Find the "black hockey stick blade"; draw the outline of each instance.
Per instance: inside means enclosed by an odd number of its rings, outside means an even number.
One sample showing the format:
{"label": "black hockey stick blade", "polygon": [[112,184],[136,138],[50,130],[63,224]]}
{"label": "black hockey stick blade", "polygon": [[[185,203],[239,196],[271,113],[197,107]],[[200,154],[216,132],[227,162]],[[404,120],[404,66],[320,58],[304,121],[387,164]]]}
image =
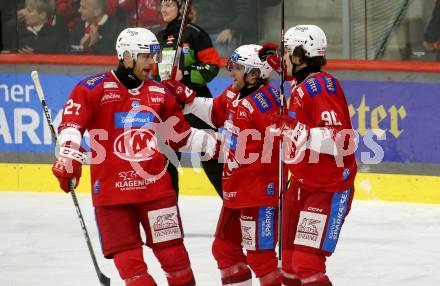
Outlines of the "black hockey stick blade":
{"label": "black hockey stick blade", "polygon": [[98,275],[99,280],[101,285],[104,286],[110,286],[111,281],[109,277],[105,276],[102,272],[99,272]]}

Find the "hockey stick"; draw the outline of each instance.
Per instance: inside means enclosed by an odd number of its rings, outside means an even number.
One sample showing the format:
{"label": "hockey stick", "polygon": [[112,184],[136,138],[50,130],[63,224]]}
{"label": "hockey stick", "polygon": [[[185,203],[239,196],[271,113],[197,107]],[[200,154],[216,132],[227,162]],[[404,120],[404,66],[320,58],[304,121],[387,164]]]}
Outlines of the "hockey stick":
{"label": "hockey stick", "polygon": [[[101,285],[104,286],[110,286],[110,279],[102,273],[98,265],[94,251],[91,242],[82,214],[76,195],[74,188],[74,184],[71,179],[69,182],[69,191],[71,195],[81,226],[88,248],[91,257],[93,262],[94,267]],[[52,135],[52,137],[56,145],[58,142],[57,133],[56,133],[51,116],[50,111],[46,102],[45,98],[39,78],[38,71],[32,71],[31,74],[36,90],[38,96],[40,100],[44,113]]]}
{"label": "hockey stick", "polygon": [[[283,166],[284,158],[284,146],[282,138],[280,141],[279,148],[279,196],[278,219],[278,259],[280,263],[282,260],[282,240],[283,230],[282,232],[283,221],[282,217],[283,211],[283,203],[284,181],[284,164]],[[280,76],[280,97],[281,101],[280,105],[281,111],[280,110],[281,115],[284,115],[284,102],[285,98],[284,93],[284,85],[285,79],[284,72],[285,68],[284,55],[284,22],[285,24],[284,15],[284,0],[282,0],[281,5],[281,34],[280,57],[280,67],[281,71]]]}
{"label": "hockey stick", "polygon": [[171,72],[170,77],[171,80],[175,80],[179,63],[180,63],[180,59],[182,50],[181,44],[184,27],[186,26],[186,23],[191,5],[191,0],[186,0],[185,3],[184,10],[183,12],[181,25],[179,31],[175,54],[172,68]]}

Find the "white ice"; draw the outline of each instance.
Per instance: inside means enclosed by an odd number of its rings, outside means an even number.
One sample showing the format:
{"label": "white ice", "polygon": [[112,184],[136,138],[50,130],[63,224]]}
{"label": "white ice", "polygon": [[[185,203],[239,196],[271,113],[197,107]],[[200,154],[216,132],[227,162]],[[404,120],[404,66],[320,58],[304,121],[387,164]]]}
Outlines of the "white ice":
{"label": "white ice", "polygon": [[[351,212],[344,226],[336,252],[328,261],[328,273],[336,286],[429,286],[440,285],[440,206],[416,204],[355,201]],[[0,193],[0,286],[46,286],[99,285],[91,261],[70,196],[56,193]],[[215,263],[211,253],[211,245],[221,202],[217,197],[182,197],[179,202],[186,234],[185,242],[190,256],[198,285],[204,286],[221,285]],[[100,252],[93,212],[89,195],[79,195],[80,203],[102,271],[112,279],[112,285],[123,286],[112,261],[103,259]],[[148,248],[144,252],[151,273],[159,285],[167,285],[162,270]]]}

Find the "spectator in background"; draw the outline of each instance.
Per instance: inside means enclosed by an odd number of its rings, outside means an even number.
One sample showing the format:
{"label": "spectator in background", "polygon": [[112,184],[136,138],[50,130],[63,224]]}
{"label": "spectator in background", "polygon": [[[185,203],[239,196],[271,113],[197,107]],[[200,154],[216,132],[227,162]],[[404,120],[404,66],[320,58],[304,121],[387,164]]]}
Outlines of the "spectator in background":
{"label": "spectator in background", "polygon": [[209,33],[214,45],[222,57],[229,57],[238,45],[249,44],[258,42],[257,0],[242,0],[238,1],[228,0],[211,0],[209,1],[196,1],[192,4],[198,12],[197,23],[204,27]]}
{"label": "spectator in background", "polygon": [[26,0],[23,14],[24,16],[24,21],[18,24],[18,38],[17,49],[19,53],[64,53],[67,51],[68,43],[68,33],[66,23],[60,18],[55,16],[55,0]]}
{"label": "spectator in background", "polygon": [[435,5],[431,19],[426,29],[424,36],[424,47],[429,51],[431,51],[436,50],[437,52],[436,60],[440,62],[440,0],[437,0],[435,4]]}
{"label": "spectator in background", "polygon": [[149,29],[153,31],[158,31],[165,25],[159,12],[160,8],[160,0],[109,0],[109,2],[117,2],[119,8],[127,12],[128,14],[128,25],[131,27],[143,27]]}
{"label": "spectator in background", "polygon": [[66,22],[69,31],[71,31],[74,25],[79,19],[80,17],[78,11],[79,4],[79,0],[56,0],[56,14],[61,17],[63,17]]}
{"label": "spectator in background", "polygon": [[[65,21],[70,32],[75,22],[79,19],[79,15],[77,9],[76,9],[79,5],[79,0],[55,0],[55,9],[57,17],[62,17]],[[24,22],[26,13],[26,8],[17,9],[17,18],[18,22]],[[23,1],[17,1],[17,7],[23,6],[19,2]]]}
{"label": "spectator in background", "polygon": [[106,0],[81,0],[80,3],[79,13],[82,21],[77,22],[74,26],[70,34],[70,43],[73,51],[88,54],[114,54],[114,44],[118,35],[123,28],[123,25],[115,19],[109,16],[106,12]]}
{"label": "spectator in background", "polygon": [[248,44],[254,44],[259,42],[259,35],[262,22],[259,17],[262,17],[267,7],[275,6],[279,4],[281,0],[242,0],[238,1],[230,0],[212,0],[208,1],[194,1],[193,6],[198,12],[197,23],[204,27],[209,34],[221,57],[229,57],[237,46]]}

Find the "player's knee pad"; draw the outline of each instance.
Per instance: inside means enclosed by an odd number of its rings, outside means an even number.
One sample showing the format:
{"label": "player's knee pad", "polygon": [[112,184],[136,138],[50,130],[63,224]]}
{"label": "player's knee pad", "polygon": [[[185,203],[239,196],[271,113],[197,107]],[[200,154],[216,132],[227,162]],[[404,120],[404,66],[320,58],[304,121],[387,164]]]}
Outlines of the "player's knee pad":
{"label": "player's knee pad", "polygon": [[247,261],[250,267],[255,274],[257,278],[261,277],[276,270],[278,271],[278,260],[276,254],[274,250],[259,250],[255,251],[247,251]]}
{"label": "player's knee pad", "polygon": [[252,276],[251,271],[247,264],[242,262],[230,266],[222,269],[220,269],[222,282],[222,285],[235,286],[251,286],[252,284]]}
{"label": "player's knee pad", "polygon": [[159,261],[163,269],[166,273],[167,280],[170,286],[191,286],[195,285],[195,281],[193,273],[191,267],[187,251],[182,242],[180,244],[159,249],[153,249],[155,255]]}
{"label": "player's knee pad", "polygon": [[142,248],[134,248],[136,249],[127,250],[116,253],[113,257],[114,262],[119,272],[120,276],[125,282],[127,286],[157,286],[153,278],[148,274],[147,270],[147,266],[144,261],[143,255]]}
{"label": "player's knee pad", "polygon": [[326,273],[326,264],[325,266],[326,257],[323,255],[318,253],[308,252],[300,250],[295,250],[292,257],[292,266],[295,274],[302,280],[306,278],[313,277],[317,276],[317,280],[318,279]]}
{"label": "player's knee pad", "polygon": [[230,242],[217,238],[215,238],[212,247],[212,253],[218,265],[218,268],[221,269],[229,267],[238,263],[242,263],[247,264],[245,255],[243,253],[241,246],[238,246]]}

